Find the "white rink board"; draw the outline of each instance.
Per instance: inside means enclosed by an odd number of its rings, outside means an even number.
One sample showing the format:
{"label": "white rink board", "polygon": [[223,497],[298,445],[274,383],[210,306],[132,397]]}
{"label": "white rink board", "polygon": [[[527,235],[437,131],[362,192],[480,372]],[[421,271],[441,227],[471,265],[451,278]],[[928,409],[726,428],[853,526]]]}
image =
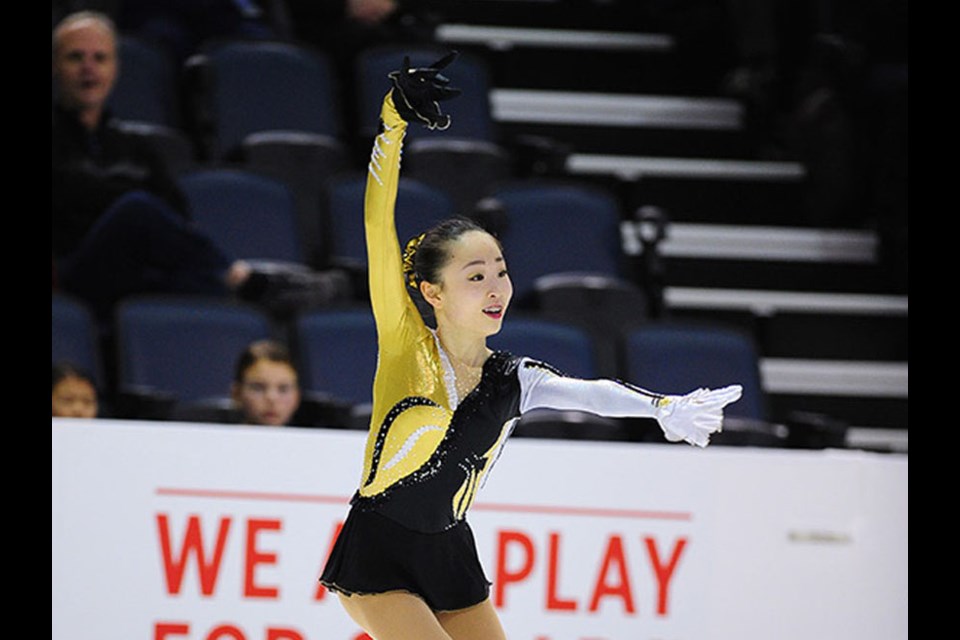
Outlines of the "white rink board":
{"label": "white rink board", "polygon": [[[658,444],[578,443],[515,438],[508,444],[469,516],[500,616],[511,640],[900,640],[907,637],[907,456],[849,451],[804,451]],[[147,422],[53,420],[52,549],[53,640],[355,640],[360,632],[316,581],[360,474],[363,432]]]}

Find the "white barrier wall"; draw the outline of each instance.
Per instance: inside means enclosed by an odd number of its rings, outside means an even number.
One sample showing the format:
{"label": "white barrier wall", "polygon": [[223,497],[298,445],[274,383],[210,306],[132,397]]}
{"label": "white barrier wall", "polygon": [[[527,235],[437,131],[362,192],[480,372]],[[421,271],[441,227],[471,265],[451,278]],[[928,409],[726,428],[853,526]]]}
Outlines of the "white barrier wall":
{"label": "white barrier wall", "polygon": [[[847,451],[799,451],[658,444],[577,443],[513,438],[469,515],[488,576],[495,583],[491,593],[510,640],[904,640],[907,636],[907,456]],[[53,420],[52,508],[53,640],[352,640],[364,637],[316,581],[359,476],[364,433],[170,423]]]}

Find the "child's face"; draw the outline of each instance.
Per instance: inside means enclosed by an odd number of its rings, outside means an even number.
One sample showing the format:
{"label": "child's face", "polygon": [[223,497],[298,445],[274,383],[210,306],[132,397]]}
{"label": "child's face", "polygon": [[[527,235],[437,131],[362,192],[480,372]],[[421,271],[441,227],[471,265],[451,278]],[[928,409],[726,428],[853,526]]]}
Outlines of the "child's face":
{"label": "child's face", "polygon": [[254,424],[280,426],[288,424],[299,405],[300,397],[296,372],[291,366],[285,363],[263,360],[259,360],[246,370],[242,383],[234,383],[233,398],[244,415],[246,422]]}
{"label": "child's face", "polygon": [[52,417],[82,418],[96,418],[98,410],[98,403],[96,391],[92,384],[82,378],[69,376],[61,380],[52,389]]}

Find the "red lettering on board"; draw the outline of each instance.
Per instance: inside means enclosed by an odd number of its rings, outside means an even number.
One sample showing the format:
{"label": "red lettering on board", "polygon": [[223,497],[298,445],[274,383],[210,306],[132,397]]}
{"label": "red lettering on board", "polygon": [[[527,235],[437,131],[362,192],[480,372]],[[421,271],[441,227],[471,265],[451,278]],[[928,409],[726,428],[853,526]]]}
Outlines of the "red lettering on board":
{"label": "red lettering on board", "polygon": [[665,565],[661,562],[654,537],[646,536],[644,540],[657,582],[657,590],[658,594],[656,611],[658,615],[663,616],[667,615],[668,609],[668,596],[669,584],[678,563],[681,554],[687,543],[687,538],[679,538],[674,546],[669,562]]}
{"label": "red lettering on board", "polygon": [[244,588],[244,597],[278,598],[279,588],[271,586],[260,586],[254,583],[254,575],[257,566],[263,564],[276,564],[277,553],[268,553],[260,551],[257,545],[258,534],[263,530],[277,531],[281,529],[281,524],[279,520],[268,520],[252,519],[247,522],[246,550]]}
{"label": "red lettering on board", "polygon": [[189,625],[181,623],[156,623],[154,629],[154,640],[166,640],[172,637],[173,634],[180,635],[185,635],[189,633]]}
{"label": "red lettering on board", "polygon": [[560,541],[560,534],[552,531],[549,536],[549,545],[547,591],[547,601],[546,606],[547,610],[573,611],[577,609],[577,601],[573,599],[564,599],[557,595],[557,585],[559,570],[559,564],[558,560]]}
{"label": "red lettering on board", "polygon": [[234,640],[246,640],[246,637],[240,629],[233,625],[225,624],[216,627],[210,631],[205,640],[220,640],[228,637]]}
{"label": "red lettering on board", "polygon": [[[528,536],[520,532],[512,531],[500,531],[498,535],[498,544],[495,587],[495,596],[494,603],[497,608],[505,605],[505,589],[508,584],[525,580],[533,570],[535,553],[533,542]],[[508,547],[519,544],[524,554],[524,558],[519,569],[507,569],[506,562]]]}
{"label": "red lettering on board", "polygon": [[174,553],[169,527],[168,516],[164,514],[157,514],[157,523],[160,540],[167,592],[176,595],[180,592],[187,562],[191,555],[195,557],[199,573],[201,594],[208,596],[214,592],[224,548],[231,522],[229,517],[221,517],[212,560],[208,560],[204,551],[199,516],[193,515],[188,520],[187,529],[178,555]]}
{"label": "red lettering on board", "polygon": [[[204,636],[204,640],[248,640],[241,628],[233,624],[223,623],[213,628]],[[189,624],[183,623],[157,622],[154,626],[154,640],[164,640],[171,637],[170,634],[187,635],[191,632]],[[267,627],[265,631],[264,640],[306,640],[306,636],[296,629],[284,627]]]}
{"label": "red lettering on board", "polygon": [[[609,540],[588,609],[592,612],[597,611],[600,599],[604,597],[617,597],[622,598],[626,612],[635,613],[633,598],[624,555],[622,539],[619,535],[612,535]],[[618,575],[616,582],[607,583],[607,575],[612,567]]]}

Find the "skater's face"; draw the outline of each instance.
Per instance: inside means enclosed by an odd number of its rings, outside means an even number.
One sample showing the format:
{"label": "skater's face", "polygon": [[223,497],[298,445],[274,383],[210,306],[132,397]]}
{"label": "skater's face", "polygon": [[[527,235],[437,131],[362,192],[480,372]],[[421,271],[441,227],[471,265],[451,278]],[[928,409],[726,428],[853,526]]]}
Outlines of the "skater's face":
{"label": "skater's face", "polygon": [[440,272],[439,283],[421,282],[421,293],[434,310],[438,325],[442,324],[448,334],[451,329],[475,333],[484,337],[495,334],[500,330],[504,316],[513,294],[513,288],[500,246],[496,239],[485,231],[470,230],[447,243],[447,260]]}

